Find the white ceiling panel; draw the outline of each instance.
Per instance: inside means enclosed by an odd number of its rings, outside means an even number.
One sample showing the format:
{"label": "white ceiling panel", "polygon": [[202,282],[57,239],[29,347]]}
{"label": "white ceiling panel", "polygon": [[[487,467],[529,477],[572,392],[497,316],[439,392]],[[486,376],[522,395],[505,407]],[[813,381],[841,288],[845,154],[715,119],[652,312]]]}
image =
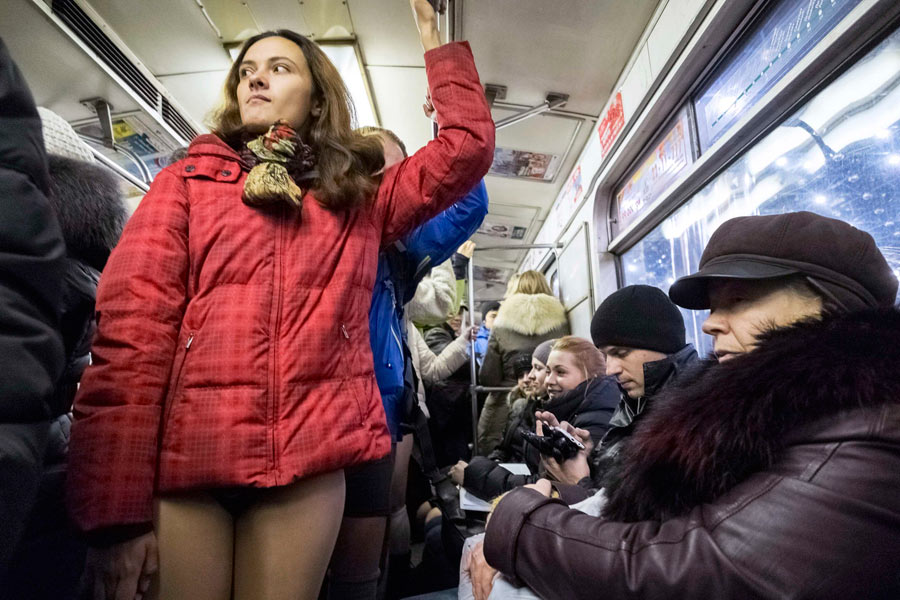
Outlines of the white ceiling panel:
{"label": "white ceiling panel", "polygon": [[413,66],[424,67],[424,54],[409,4],[409,0],[349,0],[348,4],[357,36],[363,50],[365,60],[367,65]]}
{"label": "white ceiling panel", "polygon": [[[72,121],[94,117],[94,111],[80,104],[79,100],[101,96],[107,99],[116,113],[137,110],[139,106],[115,81],[96,65],[78,45],[63,34],[50,18],[29,0],[3,0],[0,4],[0,33],[28,83],[37,104],[49,108],[67,120]],[[40,40],[40,51],[35,51],[35,40]]]}
{"label": "white ceiling panel", "polygon": [[229,56],[194,0],[90,0],[89,4],[152,72],[155,76],[226,69],[231,65]]}
{"label": "white ceiling panel", "polygon": [[596,0],[586,1],[494,0],[486,1],[466,0],[463,6],[463,38],[471,41],[483,81],[508,85],[507,101],[532,105],[540,103],[549,91],[571,94],[567,109],[596,115],[603,107],[617,79],[657,5],[657,0]]}
{"label": "white ceiling panel", "polygon": [[249,7],[262,30],[283,29],[290,29],[312,38],[339,37],[347,37],[353,34],[353,26],[346,2],[339,0],[244,0]]}
{"label": "white ceiling panel", "polygon": [[165,76],[158,78],[180,105],[196,122],[204,125],[208,124],[211,111],[218,107],[222,100],[222,94],[223,84],[227,75],[227,70],[222,70],[189,75],[181,75]]}
{"label": "white ceiling panel", "polygon": [[249,2],[234,0],[203,0],[204,5],[211,18],[222,35],[222,42],[231,42],[242,41],[264,30],[255,17]]}
{"label": "white ceiling panel", "polygon": [[427,79],[424,68],[368,67],[368,72],[382,126],[395,132],[404,142],[410,154],[422,147],[432,138],[432,124],[424,115],[421,107],[424,101]]}

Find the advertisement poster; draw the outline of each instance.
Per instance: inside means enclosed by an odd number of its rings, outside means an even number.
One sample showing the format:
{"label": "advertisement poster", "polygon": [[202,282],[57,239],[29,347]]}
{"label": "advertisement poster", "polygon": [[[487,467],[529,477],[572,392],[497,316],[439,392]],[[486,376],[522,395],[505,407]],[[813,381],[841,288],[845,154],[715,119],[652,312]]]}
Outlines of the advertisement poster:
{"label": "advertisement poster", "polygon": [[682,170],[692,162],[687,114],[683,112],[673,127],[651,151],[616,194],[616,203],[618,216],[617,229],[620,231],[626,227],[674,181]]}
{"label": "advertisement poster", "polygon": [[607,155],[624,127],[625,122],[624,111],[621,92],[617,92],[613,100],[599,124],[597,129],[601,146],[601,151],[603,158]]}
{"label": "advertisement poster", "polygon": [[527,230],[527,226],[519,225],[515,220],[498,216],[491,216],[481,224],[476,233],[496,238],[518,240],[524,239]]}
{"label": "advertisement poster", "polygon": [[504,268],[487,267],[476,265],[474,265],[474,278],[477,280],[505,285],[511,276],[513,271],[512,269]]}
{"label": "advertisement poster", "polygon": [[494,152],[494,159],[488,174],[501,176],[547,181],[553,180],[559,167],[559,155],[533,152],[497,147]]}
{"label": "advertisement poster", "polygon": [[578,204],[584,193],[582,175],[581,165],[578,164],[564,187],[561,195],[559,201],[561,203],[567,204],[573,207]]}

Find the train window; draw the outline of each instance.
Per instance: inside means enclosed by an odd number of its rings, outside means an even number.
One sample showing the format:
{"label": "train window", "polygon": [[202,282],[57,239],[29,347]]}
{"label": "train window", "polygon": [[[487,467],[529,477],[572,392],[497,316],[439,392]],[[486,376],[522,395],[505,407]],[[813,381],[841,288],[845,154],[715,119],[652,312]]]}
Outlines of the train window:
{"label": "train window", "polygon": [[[844,220],[872,234],[896,274],[900,275],[900,159],[900,29],[885,40],[740,157],[649,234],[621,256],[625,284],[646,283],[666,290],[676,278],[696,271],[704,245],[720,223],[735,216],[770,214],[806,210]],[[689,337],[704,351],[711,347],[700,328],[706,313],[684,311]]]}
{"label": "train window", "polygon": [[748,108],[752,106],[841,20],[861,0],[786,0],[777,3],[756,22],[714,74],[709,82],[695,98],[700,148],[703,153],[730,128]]}
{"label": "train window", "polygon": [[616,218],[613,224],[614,235],[623,230],[634,221],[652,204],[653,200],[669,186],[677,178],[678,174],[694,161],[694,157],[690,123],[687,107],[684,107],[676,116],[673,124],[641,158],[637,167],[631,171],[615,193],[615,210]]}

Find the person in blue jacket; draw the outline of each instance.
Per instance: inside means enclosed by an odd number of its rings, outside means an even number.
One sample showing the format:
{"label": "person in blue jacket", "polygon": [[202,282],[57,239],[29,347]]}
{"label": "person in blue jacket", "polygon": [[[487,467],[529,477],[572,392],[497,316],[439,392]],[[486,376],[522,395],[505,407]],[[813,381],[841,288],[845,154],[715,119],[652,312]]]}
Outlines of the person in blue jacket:
{"label": "person in blue jacket", "polygon": [[489,303],[483,308],[481,325],[478,331],[475,343],[475,351],[477,364],[480,367],[483,361],[488,345],[490,334],[494,319],[497,316],[500,304],[497,300]]}
{"label": "person in blue jacket", "polygon": [[[412,444],[412,434],[403,435],[403,425],[409,421],[415,401],[415,381],[406,346],[404,307],[414,296],[419,281],[434,267],[449,259],[460,245],[478,229],[488,211],[488,197],[483,180],[461,200],[380,253],[370,312],[370,335],[377,381],[393,441],[393,450],[389,459],[345,470],[346,492],[344,518],[329,568],[328,595],[329,600],[374,598],[383,564],[385,533],[390,515],[392,539],[400,539],[400,544],[392,544],[391,555],[402,555],[408,552],[409,523],[405,505],[406,471]],[[385,149],[385,170],[407,156],[404,144],[392,131],[376,128],[364,128],[367,133],[381,136]]]}

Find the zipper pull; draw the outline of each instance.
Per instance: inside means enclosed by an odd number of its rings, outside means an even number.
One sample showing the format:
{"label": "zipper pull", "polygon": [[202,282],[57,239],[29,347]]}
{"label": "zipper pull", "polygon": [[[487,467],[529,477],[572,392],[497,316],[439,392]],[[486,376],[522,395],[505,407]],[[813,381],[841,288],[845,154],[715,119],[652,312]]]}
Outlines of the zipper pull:
{"label": "zipper pull", "polygon": [[192,333],[191,333],[186,343],[185,349],[188,350],[191,346],[194,338],[194,334]]}
{"label": "zipper pull", "polygon": [[345,338],[349,340],[350,336],[344,324],[342,323],[340,328]]}

